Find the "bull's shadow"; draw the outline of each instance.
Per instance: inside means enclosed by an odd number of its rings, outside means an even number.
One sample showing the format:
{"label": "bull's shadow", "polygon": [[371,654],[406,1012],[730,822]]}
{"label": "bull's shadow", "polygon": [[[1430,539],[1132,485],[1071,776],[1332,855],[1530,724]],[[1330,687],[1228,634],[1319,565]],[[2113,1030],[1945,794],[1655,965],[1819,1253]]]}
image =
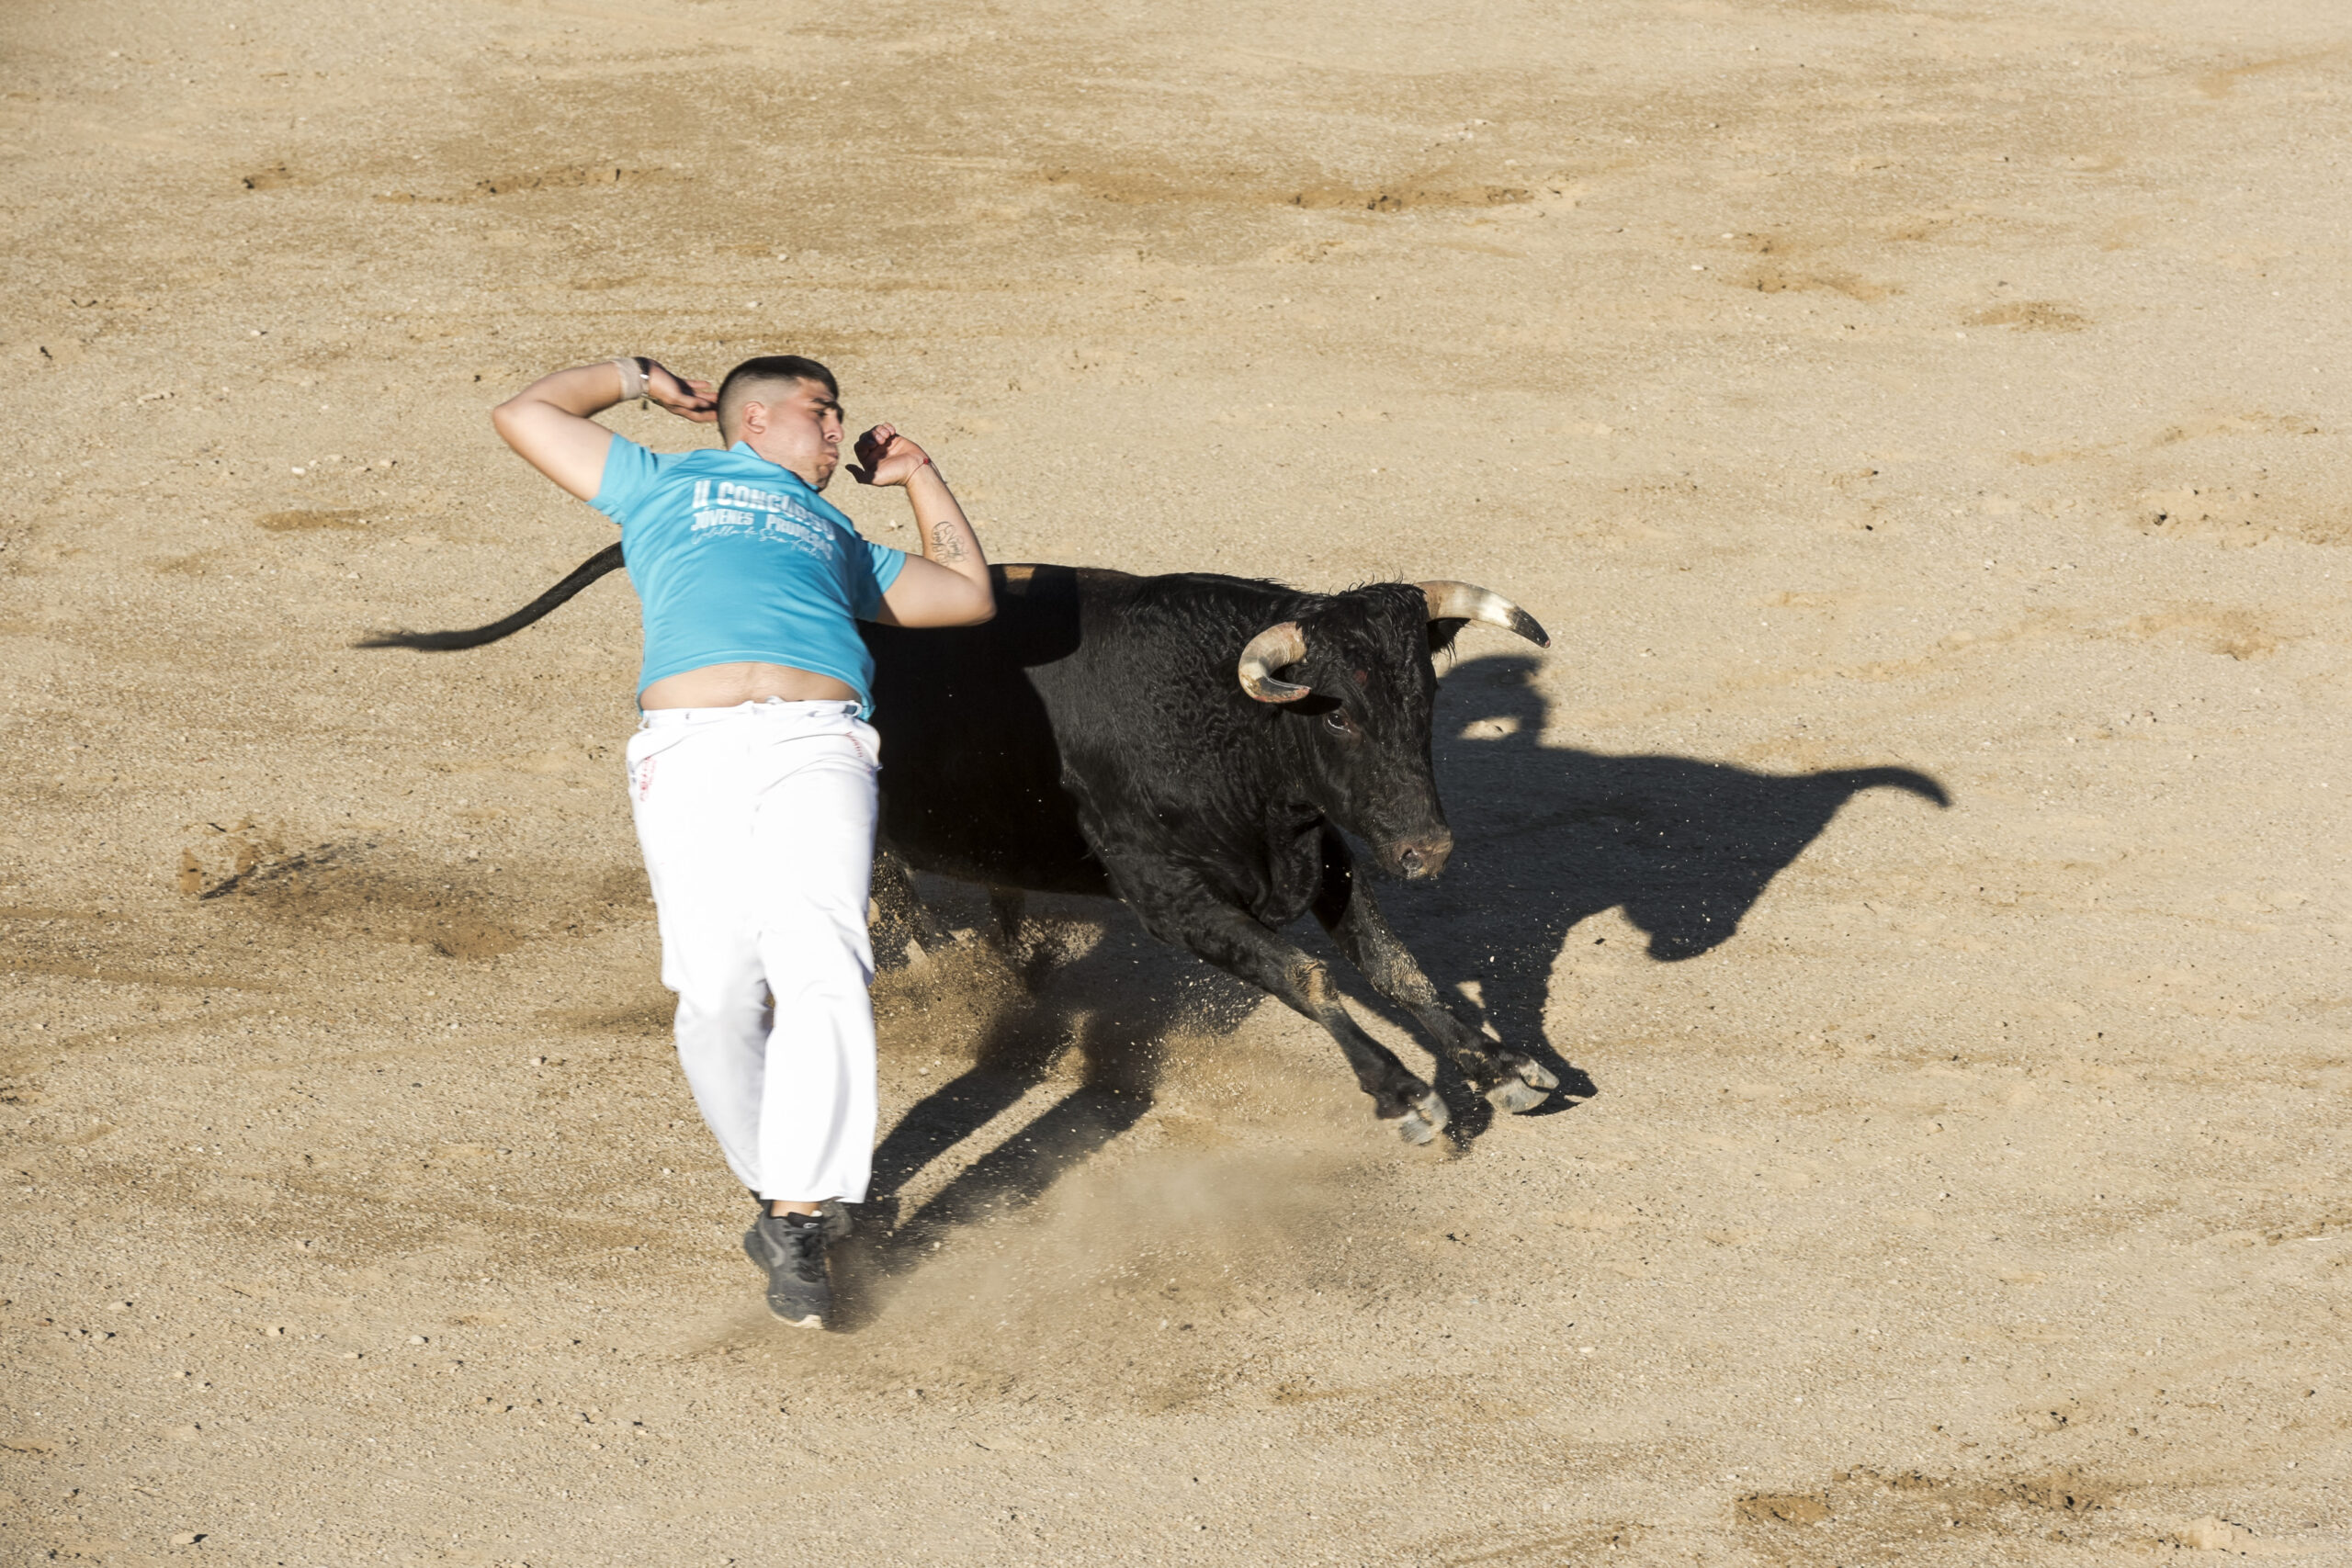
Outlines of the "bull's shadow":
{"label": "bull's shadow", "polygon": [[[1464,660],[1442,683],[1434,748],[1439,779],[1458,846],[1442,884],[1384,891],[1394,921],[1441,987],[1473,974],[1481,978],[1487,1014],[1506,1042],[1525,1050],[1543,1041],[1550,974],[1574,926],[1614,907],[1646,937],[1649,956],[1671,964],[1699,956],[1728,942],[1775,876],[1821,835],[1850,796],[1868,788],[1897,788],[1946,807],[1950,796],[1939,781],[1914,770],[1885,766],[1779,775],[1673,755],[1612,755],[1543,743],[1549,702],[1535,684],[1536,660],[1508,654]],[[1578,1072],[1563,1088],[1591,1087]]]}

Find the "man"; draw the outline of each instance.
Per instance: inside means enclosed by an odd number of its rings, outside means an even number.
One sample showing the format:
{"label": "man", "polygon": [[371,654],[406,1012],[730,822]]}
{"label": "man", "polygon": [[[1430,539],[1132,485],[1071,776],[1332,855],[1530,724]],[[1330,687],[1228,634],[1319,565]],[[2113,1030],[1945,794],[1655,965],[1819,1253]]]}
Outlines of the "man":
{"label": "man", "polygon": [[[497,433],[530,464],[620,524],[628,570],[643,604],[642,724],[628,749],[629,797],[659,915],[664,984],[677,993],[676,1045],[690,1087],[731,1168],[762,1202],[744,1247],[769,1274],[769,1308],[787,1323],[821,1328],[831,1307],[825,1203],[865,1198],[876,1123],[875,1043],[868,990],[873,966],[865,925],[876,807],[877,736],[866,724],[872,668],[854,620],[921,627],[979,624],[995,613],[985,558],[963,511],[926,453],[886,423],[860,436],[851,471],[860,483],[905,487],[922,542],[921,558],[866,542],[820,495],[840,463],[843,417],[833,374],[810,359],[775,355],[739,364],[716,391],[641,357],[577,367],[545,377],[492,412]],[[724,448],[657,455],[594,423],[594,414],[639,397],[718,430]]]}

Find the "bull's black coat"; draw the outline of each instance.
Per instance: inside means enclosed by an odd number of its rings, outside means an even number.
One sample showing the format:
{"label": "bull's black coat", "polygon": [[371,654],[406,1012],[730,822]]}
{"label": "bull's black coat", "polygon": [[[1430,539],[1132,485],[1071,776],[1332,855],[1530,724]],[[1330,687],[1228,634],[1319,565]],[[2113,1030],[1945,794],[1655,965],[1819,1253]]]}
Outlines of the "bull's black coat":
{"label": "bull's black coat", "polygon": [[[1350,1021],[1323,967],[1276,931],[1312,908],[1382,992],[1412,1010],[1458,1064],[1508,1110],[1537,1103],[1550,1076],[1525,1056],[1500,1051],[1454,1019],[1381,919],[1334,824],[1358,834],[1392,870],[1433,874],[1452,845],[1430,770],[1433,660],[1464,623],[1430,620],[1426,595],[1413,584],[1378,584],[1331,596],[1210,573],[1149,577],[1057,566],[997,567],[997,617],[986,626],[947,630],[863,627],[876,663],[876,725],[883,734],[882,840],[914,867],[999,887],[1111,896],[1125,900],[1150,931],[1268,989],[1333,1032],[1383,1114],[1416,1140],[1432,1134],[1445,1114],[1430,1089]],[[1282,705],[1252,699],[1235,676],[1238,653],[1257,633],[1285,620],[1302,626],[1308,653],[1284,678],[1314,688],[1311,698]]]}
{"label": "bull's black coat", "polygon": [[[885,739],[882,836],[916,866],[961,878],[1036,890],[1126,896],[1104,867],[1166,860],[1188,868],[1220,897],[1273,926],[1305,914],[1317,886],[1317,829],[1332,809],[1372,840],[1446,833],[1433,792],[1412,787],[1429,767],[1428,737],[1397,733],[1432,695],[1421,595],[1402,584],[1333,600],[1264,582],[1204,573],[1140,578],[1095,569],[999,567],[996,619],[981,626],[944,630],[861,626],[875,660],[876,724]],[[1303,682],[1335,696],[1284,707],[1250,699],[1233,674],[1237,651],[1267,625],[1303,618],[1314,626]],[[1332,715],[1352,706],[1363,726],[1406,755],[1363,758],[1364,743],[1332,727]]]}

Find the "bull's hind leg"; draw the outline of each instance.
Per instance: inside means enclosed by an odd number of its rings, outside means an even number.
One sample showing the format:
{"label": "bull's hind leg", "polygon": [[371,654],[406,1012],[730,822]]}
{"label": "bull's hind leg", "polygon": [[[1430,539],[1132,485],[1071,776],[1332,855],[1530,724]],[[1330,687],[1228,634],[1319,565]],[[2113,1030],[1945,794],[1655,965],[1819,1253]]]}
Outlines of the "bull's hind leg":
{"label": "bull's hind leg", "polygon": [[989,890],[989,903],[996,928],[998,947],[1008,967],[1025,989],[1036,990],[1057,955],[1053,942],[1036,935],[1026,922],[1026,893],[1018,888],[992,885]]}
{"label": "bull's hind leg", "polygon": [[874,855],[870,896],[869,924],[888,930],[892,941],[905,944],[909,963],[923,962],[927,949],[943,945],[946,936],[932,911],[921,897],[907,863],[890,847],[878,845]]}
{"label": "bull's hind leg", "polygon": [[1019,952],[1025,917],[1026,895],[1022,889],[992,885],[989,889],[989,908],[997,927],[1000,944],[1009,955]]}
{"label": "bull's hind leg", "polygon": [[1321,838],[1321,883],[1314,907],[1317,917],[1342,951],[1381,994],[1411,1013],[1448,1057],[1498,1111],[1520,1114],[1540,1106],[1558,1081],[1554,1074],[1523,1054],[1501,1049],[1456,1017],[1379,911],[1369,886],[1354,874],[1351,854],[1343,838],[1327,826]]}
{"label": "bull's hind leg", "polygon": [[1411,1144],[1427,1144],[1444,1127],[1449,1116],[1439,1095],[1350,1018],[1328,966],[1238,908],[1219,902],[1206,888],[1188,880],[1177,886],[1156,870],[1147,877],[1114,875],[1123,896],[1155,937],[1186,948],[1231,975],[1256,985],[1324,1027],[1341,1049],[1363,1090],[1374,1099],[1376,1118],[1394,1123],[1400,1137]]}

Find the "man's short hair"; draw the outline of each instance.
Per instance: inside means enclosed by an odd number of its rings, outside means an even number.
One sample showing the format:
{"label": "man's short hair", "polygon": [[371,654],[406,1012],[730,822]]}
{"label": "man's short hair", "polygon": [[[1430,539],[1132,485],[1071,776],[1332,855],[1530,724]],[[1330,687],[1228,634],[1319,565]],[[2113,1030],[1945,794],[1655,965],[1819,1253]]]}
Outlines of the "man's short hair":
{"label": "man's short hair", "polygon": [[765,400],[758,395],[775,382],[806,381],[821,385],[832,398],[839,399],[838,382],[831,370],[812,359],[794,355],[767,355],[745,360],[730,370],[722,382],[718,398],[718,421],[721,438],[730,444],[738,437],[743,406],[751,401]]}

